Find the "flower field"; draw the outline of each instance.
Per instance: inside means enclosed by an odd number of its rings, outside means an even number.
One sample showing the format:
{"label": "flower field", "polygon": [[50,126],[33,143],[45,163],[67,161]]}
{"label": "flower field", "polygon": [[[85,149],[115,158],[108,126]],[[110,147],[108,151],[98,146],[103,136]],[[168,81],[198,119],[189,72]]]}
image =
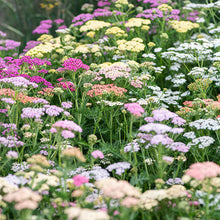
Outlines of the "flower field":
{"label": "flower field", "polygon": [[220,36],[220,1],[210,1],[199,3],[165,0],[100,0],[94,5],[88,2],[81,7],[81,14],[73,16],[72,21],[69,25],[62,18],[42,20],[32,33],[38,38],[27,42],[25,48],[21,50],[20,42],[8,38],[6,33],[0,30],[0,198],[0,220],[12,219],[27,220],[61,219],[66,220],[198,220],[220,220]]}

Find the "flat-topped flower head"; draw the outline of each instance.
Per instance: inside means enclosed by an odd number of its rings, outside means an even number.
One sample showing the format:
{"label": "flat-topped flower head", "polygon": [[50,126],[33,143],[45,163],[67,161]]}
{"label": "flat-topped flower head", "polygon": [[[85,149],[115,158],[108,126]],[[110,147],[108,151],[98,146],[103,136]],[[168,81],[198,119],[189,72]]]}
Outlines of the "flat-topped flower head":
{"label": "flat-topped flower head", "polygon": [[127,90],[121,87],[114,86],[113,84],[109,84],[103,85],[97,84],[93,86],[92,85],[91,91],[90,89],[87,93],[88,96],[92,97],[97,96],[101,96],[106,94],[106,95],[108,94],[112,94],[116,96],[123,96],[126,91],[127,93]]}
{"label": "flat-topped flower head", "polygon": [[144,110],[139,103],[128,103],[123,106],[129,111],[129,112],[135,116],[141,116],[141,113],[144,113]]}
{"label": "flat-topped flower head", "polygon": [[172,131],[172,128],[169,126],[163,124],[157,123],[149,123],[145,125],[142,125],[139,129],[139,131],[145,132],[149,132],[148,133],[152,131],[156,132],[158,134],[164,134],[164,133]]}
{"label": "flat-topped flower head", "polygon": [[77,71],[77,70],[82,68],[83,69],[88,70],[89,68],[89,66],[85,64],[83,64],[82,60],[73,58],[69,58],[65,60],[63,64],[63,65],[66,70],[70,70]]}
{"label": "flat-topped flower head", "polygon": [[68,130],[78,132],[82,132],[82,128],[78,125],[72,121],[66,120],[61,120],[56,122],[51,126],[54,128],[56,128],[64,130]]}
{"label": "flat-topped flower head", "polygon": [[74,185],[78,187],[85,183],[88,183],[89,181],[90,180],[85,177],[81,175],[77,175],[73,177]]}
{"label": "flat-topped flower head", "polygon": [[206,178],[216,177],[216,176],[220,175],[220,166],[216,164],[213,162],[205,162],[201,163],[196,163],[192,164],[186,172],[186,176],[187,175],[193,178],[200,180],[204,180]]}

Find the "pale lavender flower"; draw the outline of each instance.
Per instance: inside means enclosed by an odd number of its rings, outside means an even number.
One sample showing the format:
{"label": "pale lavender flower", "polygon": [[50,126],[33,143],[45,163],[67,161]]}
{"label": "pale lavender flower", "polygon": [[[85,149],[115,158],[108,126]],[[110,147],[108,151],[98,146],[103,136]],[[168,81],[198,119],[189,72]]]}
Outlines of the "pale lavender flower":
{"label": "pale lavender flower", "polygon": [[2,123],[4,124],[0,124],[0,126],[4,127],[5,128],[11,128],[12,130],[16,130],[17,128],[16,124],[12,123],[7,124],[9,123]]}
{"label": "pale lavender flower", "polygon": [[[85,171],[87,170],[81,168],[81,171],[79,167],[79,171],[78,171],[74,173],[79,173],[81,175],[89,179],[94,179],[98,181],[99,180],[105,179],[109,177],[110,175],[107,170],[104,169],[99,166],[94,166],[92,170],[88,171]],[[72,173],[75,171],[71,172]]]}
{"label": "pale lavender flower", "polygon": [[70,101],[66,102],[62,102],[61,104],[64,109],[67,109],[72,108],[72,104],[74,104]]}
{"label": "pale lavender flower", "polygon": [[154,136],[153,137],[150,142],[153,146],[153,144],[156,145],[157,145],[161,143],[161,144],[166,145],[173,143],[173,139],[170,138],[166,135],[159,134]]}
{"label": "pale lavender flower", "polygon": [[48,152],[44,150],[42,150],[41,149],[40,154],[47,156],[48,154]]}
{"label": "pale lavender flower", "polygon": [[127,144],[124,148],[124,152],[136,152],[140,150],[140,147],[137,141],[138,140],[133,140],[132,142]]}
{"label": "pale lavender flower", "polygon": [[96,150],[91,153],[91,154],[96,160],[98,158],[103,159],[104,158],[104,154],[100,151],[98,150]]}
{"label": "pale lavender flower", "polygon": [[152,134],[138,133],[137,136],[138,137],[146,141],[150,141],[152,139],[153,135]]}
{"label": "pale lavender flower", "polygon": [[82,128],[78,125],[72,121],[70,121],[66,120],[62,121],[61,120],[56,122],[51,126],[54,128],[58,128],[66,130],[66,129],[68,130],[72,130],[78,132],[82,132]]}
{"label": "pale lavender flower", "polygon": [[57,106],[53,105],[44,105],[46,114],[48,114],[50,116],[58,116],[61,112],[65,111],[63,109]]}
{"label": "pale lavender flower", "polygon": [[6,78],[0,79],[0,82],[8,83],[12,83],[15,86],[19,87],[23,87],[27,88],[29,85],[35,87],[33,88],[37,88],[39,86],[36,83],[32,82],[31,82],[23,77],[18,76],[20,77],[16,77]]}
{"label": "pale lavender flower", "polygon": [[15,151],[8,151],[6,155],[7,158],[10,159],[18,159],[18,153]]}
{"label": "pale lavender flower", "polygon": [[174,134],[179,134],[183,132],[185,130],[182,128],[173,128],[171,132]]}
{"label": "pale lavender flower", "polygon": [[48,104],[50,103],[46,100],[42,98],[37,98],[39,99],[33,100],[33,103],[37,104],[38,103],[44,104]]}
{"label": "pale lavender flower", "polygon": [[166,146],[166,148],[169,148],[174,151],[184,152],[184,153],[188,152],[190,148],[183,143],[181,142],[175,142],[171,144]]}
{"label": "pale lavender flower", "polygon": [[12,148],[13,147],[19,147],[24,145],[25,143],[21,141],[20,141],[15,137],[11,136],[7,136],[7,138],[4,137],[0,137],[0,144],[5,146],[6,147]]}
{"label": "pale lavender flower", "polygon": [[159,110],[154,110],[152,111],[153,115],[153,119],[157,121],[161,121],[168,120],[178,115],[174,114],[176,113],[170,112],[169,110],[165,110],[157,109]]}
{"label": "pale lavender flower", "polygon": [[75,135],[72,131],[68,130],[63,130],[61,133],[62,136],[64,136],[62,137],[66,139],[70,138],[74,138],[75,136]]}
{"label": "pale lavender flower", "polygon": [[13,163],[11,170],[15,172],[21,171],[25,171],[25,170],[29,169],[29,164],[28,166],[27,162],[23,162],[21,163]]}
{"label": "pale lavender flower", "polygon": [[107,170],[111,172],[114,170],[115,170],[117,175],[120,175],[125,172],[126,169],[130,169],[130,163],[126,162],[117,162],[119,163],[115,163],[110,165],[106,167]]}
{"label": "pale lavender flower", "polygon": [[68,111],[64,111],[63,114],[68,117],[70,114]]}
{"label": "pale lavender flower", "polygon": [[44,110],[46,109],[42,108],[33,108],[29,107],[27,108],[23,108],[22,111],[21,118],[42,118],[40,117],[44,115]]}
{"label": "pale lavender flower", "polygon": [[155,122],[154,121],[154,118],[152,117],[148,117],[144,118],[145,121],[151,123]]}
{"label": "pale lavender flower", "polygon": [[163,156],[162,159],[165,163],[170,164],[172,164],[174,160],[174,158],[169,156]]}
{"label": "pale lavender flower", "polygon": [[153,119],[157,121],[162,121],[172,119],[172,123],[179,125],[179,126],[184,124],[186,121],[180,117],[175,113],[172,112],[168,110],[164,110],[158,109],[159,110],[155,110],[151,113],[153,113]]}
{"label": "pale lavender flower", "polygon": [[182,178],[178,178],[172,179],[174,178],[169,178],[166,182],[166,184],[171,185],[176,185],[174,184],[181,185],[179,184],[183,185],[183,183],[181,179]]}
{"label": "pale lavender flower", "polygon": [[5,177],[3,178],[9,183],[7,184],[17,186],[21,185],[24,185],[29,182],[29,181],[22,176],[18,176],[10,174]]}
{"label": "pale lavender flower", "polygon": [[166,132],[170,132],[172,129],[171,127],[163,124],[157,123],[148,123],[150,124],[143,125],[138,129],[143,132],[148,132],[148,133],[152,131],[156,132],[158,134],[162,134]]}
{"label": "pale lavender flower", "polygon": [[182,118],[178,116],[174,117],[173,116],[172,123],[173,123],[180,126],[184,124],[185,124],[186,121]]}
{"label": "pale lavender flower", "polygon": [[17,103],[11,98],[1,98],[2,101],[8,104],[12,104]]}
{"label": "pale lavender flower", "polygon": [[6,37],[7,35],[7,34],[1,31],[0,32],[0,36],[2,37]]}

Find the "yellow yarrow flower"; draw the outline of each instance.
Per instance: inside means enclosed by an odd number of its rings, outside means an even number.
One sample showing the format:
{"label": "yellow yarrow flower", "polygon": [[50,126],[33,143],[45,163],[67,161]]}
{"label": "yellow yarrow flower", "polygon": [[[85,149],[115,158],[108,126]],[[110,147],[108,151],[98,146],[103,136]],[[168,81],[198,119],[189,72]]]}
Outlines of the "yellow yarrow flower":
{"label": "yellow yarrow flower", "polygon": [[127,23],[126,22],[125,27],[141,27],[143,25],[147,25],[151,23],[152,22],[148,19],[138,18],[133,18],[129,19]]}
{"label": "yellow yarrow flower", "polygon": [[105,68],[111,66],[113,64],[110,62],[105,62],[103,63],[98,65],[97,67],[100,68]]}
{"label": "yellow yarrow flower", "polygon": [[39,57],[39,58],[43,57],[43,54],[50,53],[52,53],[53,50],[61,47],[62,45],[59,43],[55,43],[45,42],[47,43],[43,43],[36,46],[28,51],[25,55],[28,56],[35,57]]}
{"label": "yellow yarrow flower", "polygon": [[184,21],[172,20],[174,21],[170,21],[169,23],[171,26],[172,27],[178,32],[181,33],[186,33],[186,32],[195,28],[199,28],[199,24],[198,23],[194,23],[190,21]]}
{"label": "yellow yarrow flower", "polygon": [[86,24],[80,27],[80,32],[86,32],[91,30],[94,31],[98,31],[103,28],[106,27],[112,26],[111,25],[111,24],[107,22],[95,20],[90,20],[86,22]]}
{"label": "yellow yarrow flower", "polygon": [[118,27],[110,27],[112,28],[108,28],[105,33],[106,35],[110,35],[123,36],[127,35],[125,32],[125,31]]}
{"label": "yellow yarrow flower", "polygon": [[153,47],[157,45],[153,42],[149,42],[147,45],[149,46],[147,47]]}
{"label": "yellow yarrow flower", "polygon": [[139,43],[143,43],[143,39],[139,38],[133,38],[132,41],[139,42]]}
{"label": "yellow yarrow flower", "polygon": [[170,11],[174,10],[173,9],[172,7],[167,4],[162,4],[157,7],[157,8],[163,12]]}
{"label": "yellow yarrow flower", "polygon": [[128,5],[128,0],[117,0],[115,3],[115,4]]}
{"label": "yellow yarrow flower", "polygon": [[89,48],[85,45],[80,45],[75,48],[75,53],[83,53],[84,54],[89,53]]}
{"label": "yellow yarrow flower", "polygon": [[91,38],[93,38],[95,34],[95,31],[91,31],[89,32],[85,35]]}
{"label": "yellow yarrow flower", "polygon": [[151,28],[149,26],[145,25],[144,24],[141,28],[141,30],[145,30],[147,31]]}
{"label": "yellow yarrow flower", "polygon": [[118,49],[122,51],[128,51],[135,52],[139,52],[144,50],[145,46],[142,42],[143,42],[143,40],[139,38],[135,38],[130,41],[126,41],[124,39],[122,43],[122,41],[117,41],[118,45]]}
{"label": "yellow yarrow flower", "polygon": [[38,39],[37,37],[37,41],[46,42],[51,41],[49,40],[53,39],[53,36],[52,35],[45,34],[41,35]]}

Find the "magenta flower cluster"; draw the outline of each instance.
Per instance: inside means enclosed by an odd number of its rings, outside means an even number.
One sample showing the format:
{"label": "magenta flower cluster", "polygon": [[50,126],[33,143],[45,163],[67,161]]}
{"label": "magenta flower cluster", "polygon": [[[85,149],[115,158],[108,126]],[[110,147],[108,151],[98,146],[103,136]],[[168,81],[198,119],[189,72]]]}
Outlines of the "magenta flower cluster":
{"label": "magenta flower cluster", "polygon": [[85,64],[84,65],[81,59],[71,58],[69,58],[65,60],[63,64],[63,65],[65,69],[66,70],[70,70],[77,71],[77,70],[82,68],[83,69],[88,70],[89,68],[89,66]]}

